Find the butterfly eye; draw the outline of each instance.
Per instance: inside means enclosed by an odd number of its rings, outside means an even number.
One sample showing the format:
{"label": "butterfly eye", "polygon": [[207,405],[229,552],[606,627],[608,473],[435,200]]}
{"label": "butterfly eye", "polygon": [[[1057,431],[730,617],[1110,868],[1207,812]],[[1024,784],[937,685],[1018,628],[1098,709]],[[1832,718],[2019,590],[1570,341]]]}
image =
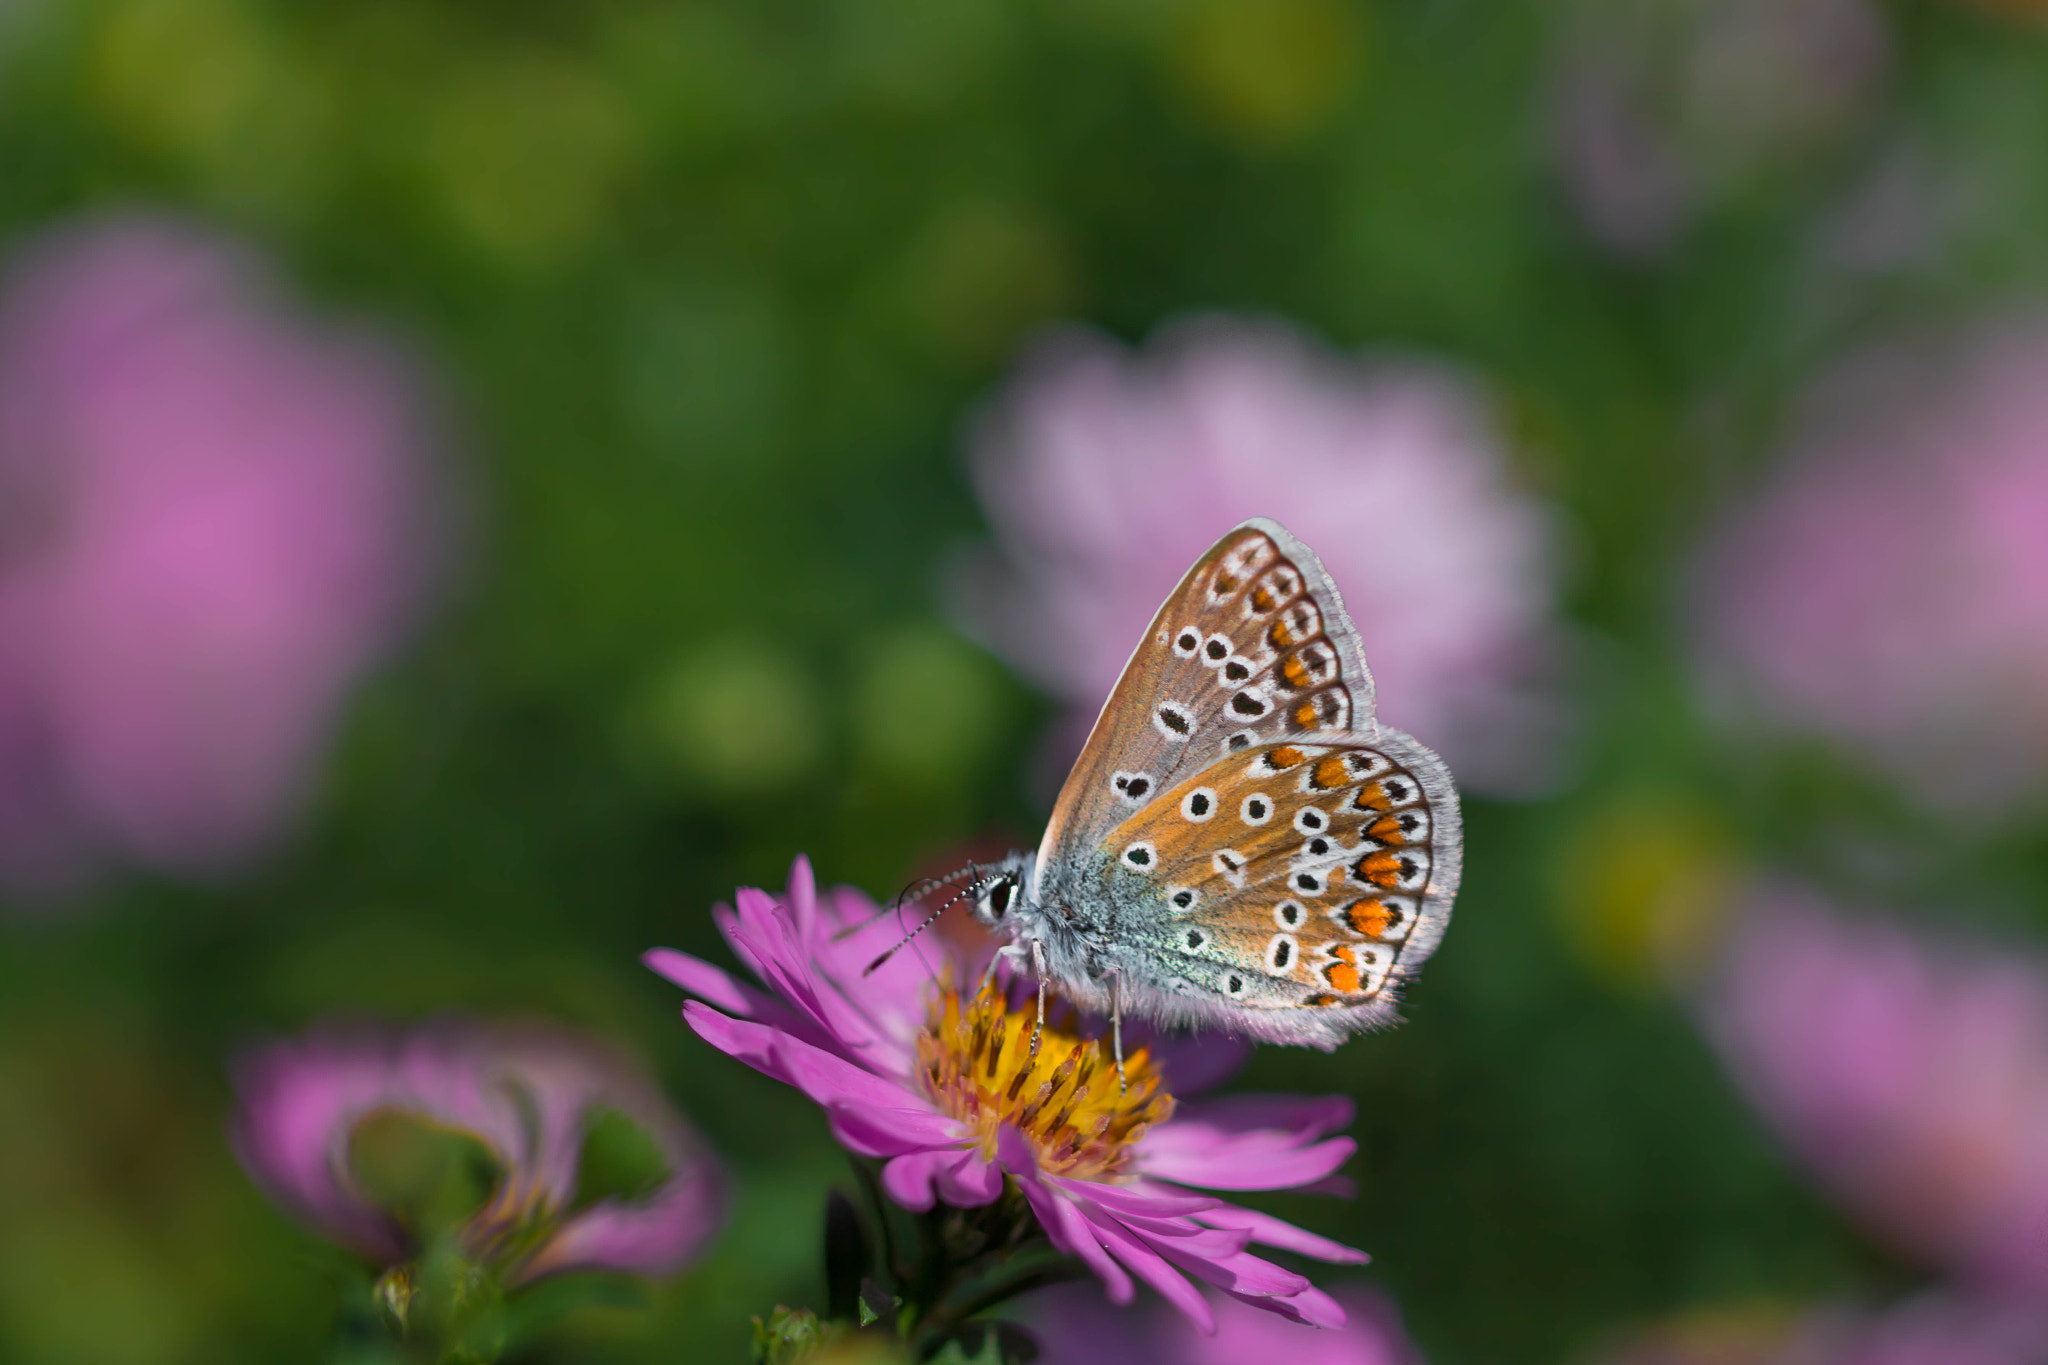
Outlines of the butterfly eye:
{"label": "butterfly eye", "polygon": [[987,894],[986,903],[993,918],[1000,918],[1005,914],[1011,903],[1013,892],[1012,883],[1007,879],[1000,879],[992,886]]}

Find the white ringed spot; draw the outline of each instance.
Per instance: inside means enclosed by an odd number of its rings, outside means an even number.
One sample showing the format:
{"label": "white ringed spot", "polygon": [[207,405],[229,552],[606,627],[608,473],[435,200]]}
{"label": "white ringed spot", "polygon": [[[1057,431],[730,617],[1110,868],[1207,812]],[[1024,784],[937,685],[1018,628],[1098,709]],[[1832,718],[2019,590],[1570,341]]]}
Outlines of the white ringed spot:
{"label": "white ringed spot", "polygon": [[1180,812],[1187,821],[1198,823],[1205,822],[1212,818],[1216,809],[1216,794],[1214,790],[1206,787],[1196,789],[1187,793],[1180,804]]}
{"label": "white ringed spot", "polygon": [[1140,872],[1149,872],[1156,864],[1157,857],[1154,845],[1146,841],[1137,841],[1128,846],[1121,855],[1121,860],[1125,866]]}
{"label": "white ringed spot", "polygon": [[1120,770],[1113,774],[1111,784],[1121,801],[1130,806],[1142,805],[1151,796],[1153,779],[1149,773]]}
{"label": "white ringed spot", "polygon": [[1195,727],[1194,714],[1184,703],[1169,700],[1161,703],[1155,708],[1152,719],[1155,728],[1171,742],[1178,743],[1186,741]]}
{"label": "white ringed spot", "polygon": [[1273,975],[1286,975],[1290,973],[1299,954],[1298,942],[1292,934],[1281,933],[1273,936],[1268,945],[1266,955],[1266,970]]}
{"label": "white ringed spot", "polygon": [[1252,793],[1244,798],[1240,806],[1240,818],[1246,825],[1259,826],[1266,824],[1271,818],[1274,810],[1273,804],[1269,798],[1262,793]]}

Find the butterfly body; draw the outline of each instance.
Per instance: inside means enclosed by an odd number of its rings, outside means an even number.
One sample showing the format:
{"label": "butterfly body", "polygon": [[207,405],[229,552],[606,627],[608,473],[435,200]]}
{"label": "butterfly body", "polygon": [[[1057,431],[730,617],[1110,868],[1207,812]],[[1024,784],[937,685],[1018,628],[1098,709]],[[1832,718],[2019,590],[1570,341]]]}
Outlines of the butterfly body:
{"label": "butterfly body", "polygon": [[1441,940],[1460,875],[1461,829],[1455,789],[1441,760],[1409,736],[1376,723],[1364,653],[1335,588],[1310,550],[1274,522],[1256,518],[1227,533],[1189,572],[1161,609],[1118,682],[1060,795],[1041,847],[981,870],[976,912],[1042,980],[1084,1006],[1171,1023],[1209,1024],[1271,1042],[1333,1048],[1354,1032],[1392,1021],[1398,989]]}

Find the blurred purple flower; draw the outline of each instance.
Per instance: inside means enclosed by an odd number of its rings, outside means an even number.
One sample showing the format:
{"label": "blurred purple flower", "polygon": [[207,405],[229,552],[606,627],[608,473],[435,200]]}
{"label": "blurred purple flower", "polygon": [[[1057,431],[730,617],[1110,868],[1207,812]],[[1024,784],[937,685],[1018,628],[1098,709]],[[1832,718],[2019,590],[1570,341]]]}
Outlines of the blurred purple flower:
{"label": "blurred purple flower", "polygon": [[1733,190],[1766,168],[1786,165],[1834,140],[1871,108],[1890,66],[1890,35],[1881,11],[1867,0],[1621,0],[1580,6],[1569,21],[1556,64],[1553,125],[1560,171],[1567,195],[1592,237],[1625,256],[1651,254],[1675,239],[1701,203]]}
{"label": "blurred purple flower", "polygon": [[1558,729],[1558,712],[1539,679],[1557,660],[1552,632],[1554,525],[1545,506],[1510,489],[1501,437],[1481,391],[1452,372],[1413,363],[1366,363],[1329,352],[1279,323],[1206,318],[1169,328],[1136,354],[1093,332],[1070,328],[1040,346],[974,434],[973,469],[1003,560],[967,585],[967,613],[1007,658],[1066,702],[1075,747],[1161,601],[1216,536],[1253,514],[1277,518],[1315,549],[1339,586],[1366,646],[1383,717],[1440,749],[1465,784],[1500,792],[1540,782]]}
{"label": "blurred purple flower", "polygon": [[1819,733],[1888,771],[1921,803],[1983,810],[2037,788],[2048,765],[2048,458],[2048,322],[2034,320],[1985,330],[1957,346],[1902,346],[1865,355],[1816,387],[1796,428],[1791,455],[1772,485],[1714,535],[1696,574],[1702,657],[1714,685],[1750,701],[1775,728]]}
{"label": "blurred purple flower", "polygon": [[[611,1047],[591,1037],[542,1026],[494,1027],[453,1020],[404,1034],[377,1029],[332,1027],[258,1049],[240,1059],[235,1076],[240,1105],[233,1123],[233,1143],[246,1169],[281,1206],[328,1237],[384,1265],[394,1265],[419,1252],[418,1233],[360,1185],[351,1145],[371,1119],[399,1118],[476,1140],[500,1172],[484,1203],[463,1223],[458,1239],[469,1258],[495,1263],[515,1283],[571,1269],[603,1269],[651,1275],[677,1270],[699,1252],[723,1220],[723,1180],[702,1141],[641,1072]],[[630,1120],[651,1141],[667,1171],[655,1188],[636,1198],[606,1196],[579,1208],[578,1165],[593,1122],[609,1111]]]}
{"label": "blurred purple flower", "polygon": [[385,347],[305,321],[274,295],[259,265],[233,245],[180,225],[136,218],[61,231],[21,252],[0,302],[0,878],[27,892],[59,890],[102,853],[181,873],[210,871],[244,860],[274,839],[304,801],[343,695],[405,624],[429,575],[427,453],[412,379]]}
{"label": "blurred purple flower", "polygon": [[1295,1365],[1422,1365],[1422,1358],[1403,1333],[1397,1309],[1382,1295],[1360,1286],[1345,1286],[1332,1294],[1345,1308],[1347,1323],[1338,1331],[1306,1327],[1210,1294],[1217,1330],[1212,1337],[1193,1331],[1185,1319],[1166,1313],[1107,1310],[1098,1298],[1064,1286],[1033,1297],[1026,1312],[1027,1324],[1042,1348],[1044,1365],[1240,1365],[1263,1360]]}
{"label": "blurred purple flower", "polygon": [[[1106,1045],[1053,1016],[1033,1054],[1031,1003],[993,990],[967,1002],[950,986],[972,970],[941,941],[921,940],[868,974],[866,966],[902,932],[895,921],[850,887],[819,895],[807,860],[797,860],[784,899],[747,887],[714,914],[733,951],[773,993],[766,993],[705,962],[667,948],[649,951],[646,965],[699,998],[684,1005],[685,1021],[712,1046],[803,1092],[824,1108],[839,1142],[858,1155],[883,1160],[882,1185],[896,1203],[914,1210],[988,1205],[1014,1180],[1054,1248],[1087,1264],[1118,1304],[1132,1300],[1136,1275],[1206,1332],[1215,1326],[1209,1300],[1187,1279],[1193,1276],[1252,1306],[1320,1327],[1342,1326],[1345,1312],[1305,1277],[1248,1253],[1252,1241],[1340,1264],[1363,1262],[1365,1255],[1266,1215],[1187,1189],[1264,1190],[1323,1186],[1356,1148],[1349,1138],[1328,1136],[1352,1120],[1350,1099],[1244,1095],[1180,1104],[1166,1089],[1167,1072],[1147,1048],[1127,1054],[1128,1091],[1118,1087]],[[947,956],[937,981],[927,951]]]}
{"label": "blurred purple flower", "polygon": [[1895,1247],[1991,1293],[2038,1296],[2048,1289],[2048,976],[2037,962],[1958,945],[1951,934],[1938,947],[1881,918],[1843,918],[1797,885],[1775,885],[1754,892],[1707,1010],[1708,1032],[1740,1088],[1815,1177],[1859,1221]]}

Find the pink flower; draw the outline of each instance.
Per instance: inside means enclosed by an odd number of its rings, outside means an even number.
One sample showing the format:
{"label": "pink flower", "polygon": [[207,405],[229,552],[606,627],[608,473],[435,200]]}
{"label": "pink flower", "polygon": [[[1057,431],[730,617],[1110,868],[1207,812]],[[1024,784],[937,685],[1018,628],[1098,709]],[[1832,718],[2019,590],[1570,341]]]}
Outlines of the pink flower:
{"label": "pink flower", "polygon": [[[254,1050],[235,1069],[240,1102],[231,1133],[241,1162],[277,1203],[324,1235],[387,1267],[418,1252],[417,1234],[359,1184],[350,1148],[369,1120],[394,1116],[475,1139],[499,1169],[497,1183],[460,1230],[463,1249],[473,1259],[497,1263],[514,1283],[570,1269],[605,1269],[653,1275],[677,1270],[700,1251],[722,1221],[724,1181],[702,1141],[636,1067],[600,1040],[539,1025],[501,1029],[453,1020],[403,1034],[380,1029],[332,1027]],[[604,1197],[579,1208],[578,1165],[591,1124],[607,1112],[624,1116],[651,1140],[667,1170],[656,1187],[639,1198]]]}
{"label": "pink flower", "polygon": [[1537,779],[1558,717],[1534,679],[1552,662],[1552,517],[1541,504],[1510,489],[1502,440],[1479,388],[1453,373],[1416,363],[1365,362],[1328,352],[1280,323],[1207,318],[1169,328],[1136,354],[1093,332],[1069,329],[1039,347],[975,432],[973,470],[1002,551],[1003,567],[969,586],[967,610],[1006,657],[1069,704],[1071,730],[1085,732],[1160,602],[1216,536],[1252,515],[1275,517],[1317,551],[1343,594],[1366,647],[1383,718],[1440,749],[1464,782],[1501,791]]}
{"label": "pink flower", "polygon": [[1737,1082],[1780,1137],[1854,1217],[1891,1244],[1988,1291],[2038,1295],[2048,1288],[2048,979],[2038,962],[1966,946],[1949,933],[1938,947],[1883,919],[1841,917],[1803,888],[1783,884],[1754,893],[1708,1012],[1709,1033]]}
{"label": "pink flower", "polygon": [[1398,1310],[1384,1296],[1359,1286],[1346,1286],[1333,1294],[1346,1308],[1347,1324],[1334,1331],[1305,1327],[1215,1295],[1209,1295],[1218,1328],[1213,1336],[1198,1334],[1184,1319],[1168,1314],[1105,1310],[1094,1297],[1062,1288],[1034,1296],[1029,1311],[1028,1326],[1042,1348],[1044,1365],[1244,1365],[1248,1362],[1273,1361],[1293,1365],[1422,1365],[1422,1358],[1402,1331]]}
{"label": "pink flower", "polygon": [[1356,1148],[1349,1138],[1327,1136],[1351,1122],[1350,1100],[1244,1096],[1181,1104],[1166,1091],[1164,1069],[1144,1047],[1127,1056],[1128,1090],[1120,1088],[1104,1042],[1081,1037],[1056,1017],[1048,1022],[1035,1058],[1030,1048],[1033,1008],[994,990],[965,1001],[953,986],[971,966],[956,958],[933,964],[943,946],[921,939],[868,976],[862,969],[902,931],[854,889],[817,894],[807,860],[797,860],[784,899],[748,887],[714,913],[734,952],[770,990],[766,993],[699,959],[665,948],[646,954],[647,965],[699,998],[684,1005],[684,1019],[707,1043],[798,1089],[824,1108],[837,1140],[856,1154],[884,1161],[881,1184],[893,1200],[911,1210],[989,1205],[1013,1181],[1057,1250],[1085,1262],[1119,1304],[1131,1301],[1137,1276],[1207,1332],[1216,1322],[1208,1300],[1186,1277],[1193,1276],[1250,1305],[1318,1326],[1342,1326],[1345,1312],[1304,1277],[1248,1253],[1252,1241],[1341,1264],[1363,1262],[1364,1254],[1191,1188],[1257,1190],[1312,1186],[1327,1180]]}
{"label": "pink flower", "polygon": [[180,225],[138,218],[63,231],[23,252],[0,299],[0,875],[23,890],[58,890],[100,853],[186,874],[239,863],[271,843],[307,798],[326,738],[349,687],[387,650],[417,604],[426,575],[426,446],[411,380],[379,346],[305,322],[273,295],[259,266],[233,246]]}
{"label": "pink flower", "polygon": [[1882,13],[1867,0],[1684,0],[1591,8],[1572,20],[1556,65],[1554,133],[1563,187],[1592,238],[1623,255],[1649,255],[1671,244],[1702,206],[1829,145],[1873,109],[1890,65],[1890,36]]}
{"label": "pink flower", "polygon": [[1809,399],[1782,472],[1754,502],[1737,512],[1706,547],[1696,580],[1702,656],[1715,683],[1744,700],[1773,731],[1817,733],[1896,777],[1910,796],[1929,804],[1984,808],[2038,787],[2048,763],[2048,505],[2048,321],[1988,329],[1956,346],[1903,346],[1866,355],[1823,383]]}

